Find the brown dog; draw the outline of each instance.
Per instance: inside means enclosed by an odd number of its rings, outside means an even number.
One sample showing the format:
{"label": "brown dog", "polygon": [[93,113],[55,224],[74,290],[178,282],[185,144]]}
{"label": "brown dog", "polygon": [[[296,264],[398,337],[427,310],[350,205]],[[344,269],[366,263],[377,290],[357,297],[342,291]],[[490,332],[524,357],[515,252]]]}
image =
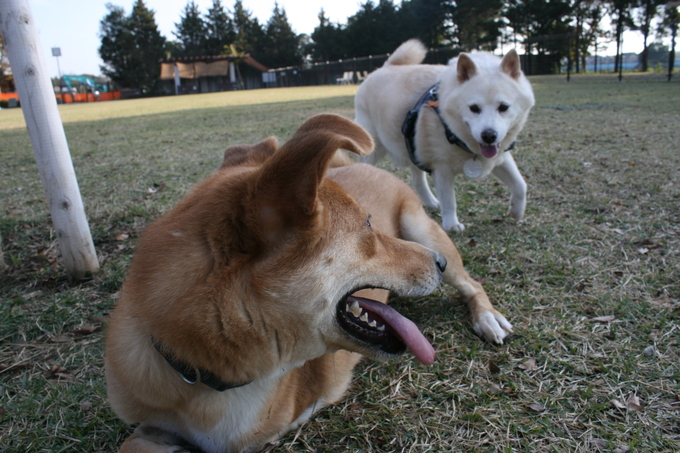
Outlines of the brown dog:
{"label": "brown dog", "polygon": [[127,423],[140,425],[121,447],[121,452],[178,452],[189,445],[207,452],[253,452],[304,422],[313,412],[340,399],[349,384],[352,369],[362,355],[375,358],[388,357],[410,349],[422,363],[432,363],[435,351],[414,324],[386,305],[388,291],[411,296],[427,295],[443,280],[459,289],[470,303],[477,332],[498,343],[512,330],[510,324],[492,307],[481,286],[470,278],[454,245],[440,226],[426,215],[416,194],[405,184],[385,171],[361,163],[329,169],[342,161],[338,148],[364,155],[372,151],[372,138],[354,122],[332,114],[312,117],[280,149],[272,138],[253,145],[229,147],[220,171],[198,185],[174,209],[148,227],[141,238],[117,307],[112,313],[107,334],[106,371],[109,398],[114,411]]}

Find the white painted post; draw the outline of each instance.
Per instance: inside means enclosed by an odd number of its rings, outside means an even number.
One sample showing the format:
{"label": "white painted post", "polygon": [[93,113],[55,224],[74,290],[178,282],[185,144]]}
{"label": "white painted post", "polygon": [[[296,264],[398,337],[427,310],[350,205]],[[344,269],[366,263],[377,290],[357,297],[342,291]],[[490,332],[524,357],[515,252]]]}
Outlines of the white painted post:
{"label": "white painted post", "polygon": [[80,280],[86,276],[99,270],[99,265],[85,214],[84,208],[53,89],[28,0],[0,0],[0,30],[2,34],[35,156],[67,273],[72,280]]}

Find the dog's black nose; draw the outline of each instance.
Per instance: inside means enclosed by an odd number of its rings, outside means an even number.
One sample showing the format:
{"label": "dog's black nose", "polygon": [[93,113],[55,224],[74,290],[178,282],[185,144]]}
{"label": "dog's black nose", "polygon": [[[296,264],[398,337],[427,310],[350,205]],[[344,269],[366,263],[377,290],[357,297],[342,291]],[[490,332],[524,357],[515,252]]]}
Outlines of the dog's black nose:
{"label": "dog's black nose", "polygon": [[437,252],[434,252],[434,257],[438,268],[442,274],[445,270],[447,266],[447,261],[445,257]]}
{"label": "dog's black nose", "polygon": [[495,142],[497,137],[497,132],[491,129],[487,129],[482,132],[481,135],[482,140],[487,144],[491,144]]}

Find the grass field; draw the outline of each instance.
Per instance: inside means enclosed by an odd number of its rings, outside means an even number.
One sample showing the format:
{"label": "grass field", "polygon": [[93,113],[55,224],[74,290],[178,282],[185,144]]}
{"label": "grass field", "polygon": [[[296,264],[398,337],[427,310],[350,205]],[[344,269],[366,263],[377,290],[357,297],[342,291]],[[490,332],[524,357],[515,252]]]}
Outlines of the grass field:
{"label": "grass field", "polygon": [[[515,333],[503,346],[488,345],[473,334],[466,309],[456,292],[447,287],[424,299],[396,299],[391,303],[420,326],[439,352],[434,366],[424,367],[408,356],[382,363],[365,361],[359,366],[347,400],[316,415],[309,423],[271,447],[273,452],[344,451],[381,452],[459,451],[464,452],[680,452],[680,100],[680,80],[668,84],[661,79],[627,75],[621,84],[612,76],[576,77],[568,84],[563,77],[533,77],[537,103],[513,153],[530,187],[526,219],[518,225],[505,218],[508,191],[493,178],[476,183],[459,178],[456,187],[465,233],[452,235],[472,275],[482,281],[491,299],[515,326]],[[226,145],[253,142],[273,134],[284,142],[304,119],[318,112],[332,112],[353,118],[353,87],[321,87],[228,93],[64,106],[60,108],[102,269],[92,280],[73,286],[66,281],[28,137],[19,109],[0,111],[0,233],[8,270],[0,278],[0,452],[114,451],[130,431],[108,408],[102,369],[104,328],[142,228],[172,206],[194,183],[216,170]]]}

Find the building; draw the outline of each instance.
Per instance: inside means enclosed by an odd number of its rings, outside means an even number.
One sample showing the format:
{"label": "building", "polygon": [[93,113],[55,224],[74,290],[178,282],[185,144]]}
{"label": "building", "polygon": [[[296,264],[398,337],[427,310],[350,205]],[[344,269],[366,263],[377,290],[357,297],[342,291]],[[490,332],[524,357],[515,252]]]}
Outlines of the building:
{"label": "building", "polygon": [[269,70],[249,55],[222,55],[218,56],[178,57],[160,61],[161,73],[160,78],[163,91],[167,94],[182,94],[201,93],[260,88],[264,87],[262,74]]}

